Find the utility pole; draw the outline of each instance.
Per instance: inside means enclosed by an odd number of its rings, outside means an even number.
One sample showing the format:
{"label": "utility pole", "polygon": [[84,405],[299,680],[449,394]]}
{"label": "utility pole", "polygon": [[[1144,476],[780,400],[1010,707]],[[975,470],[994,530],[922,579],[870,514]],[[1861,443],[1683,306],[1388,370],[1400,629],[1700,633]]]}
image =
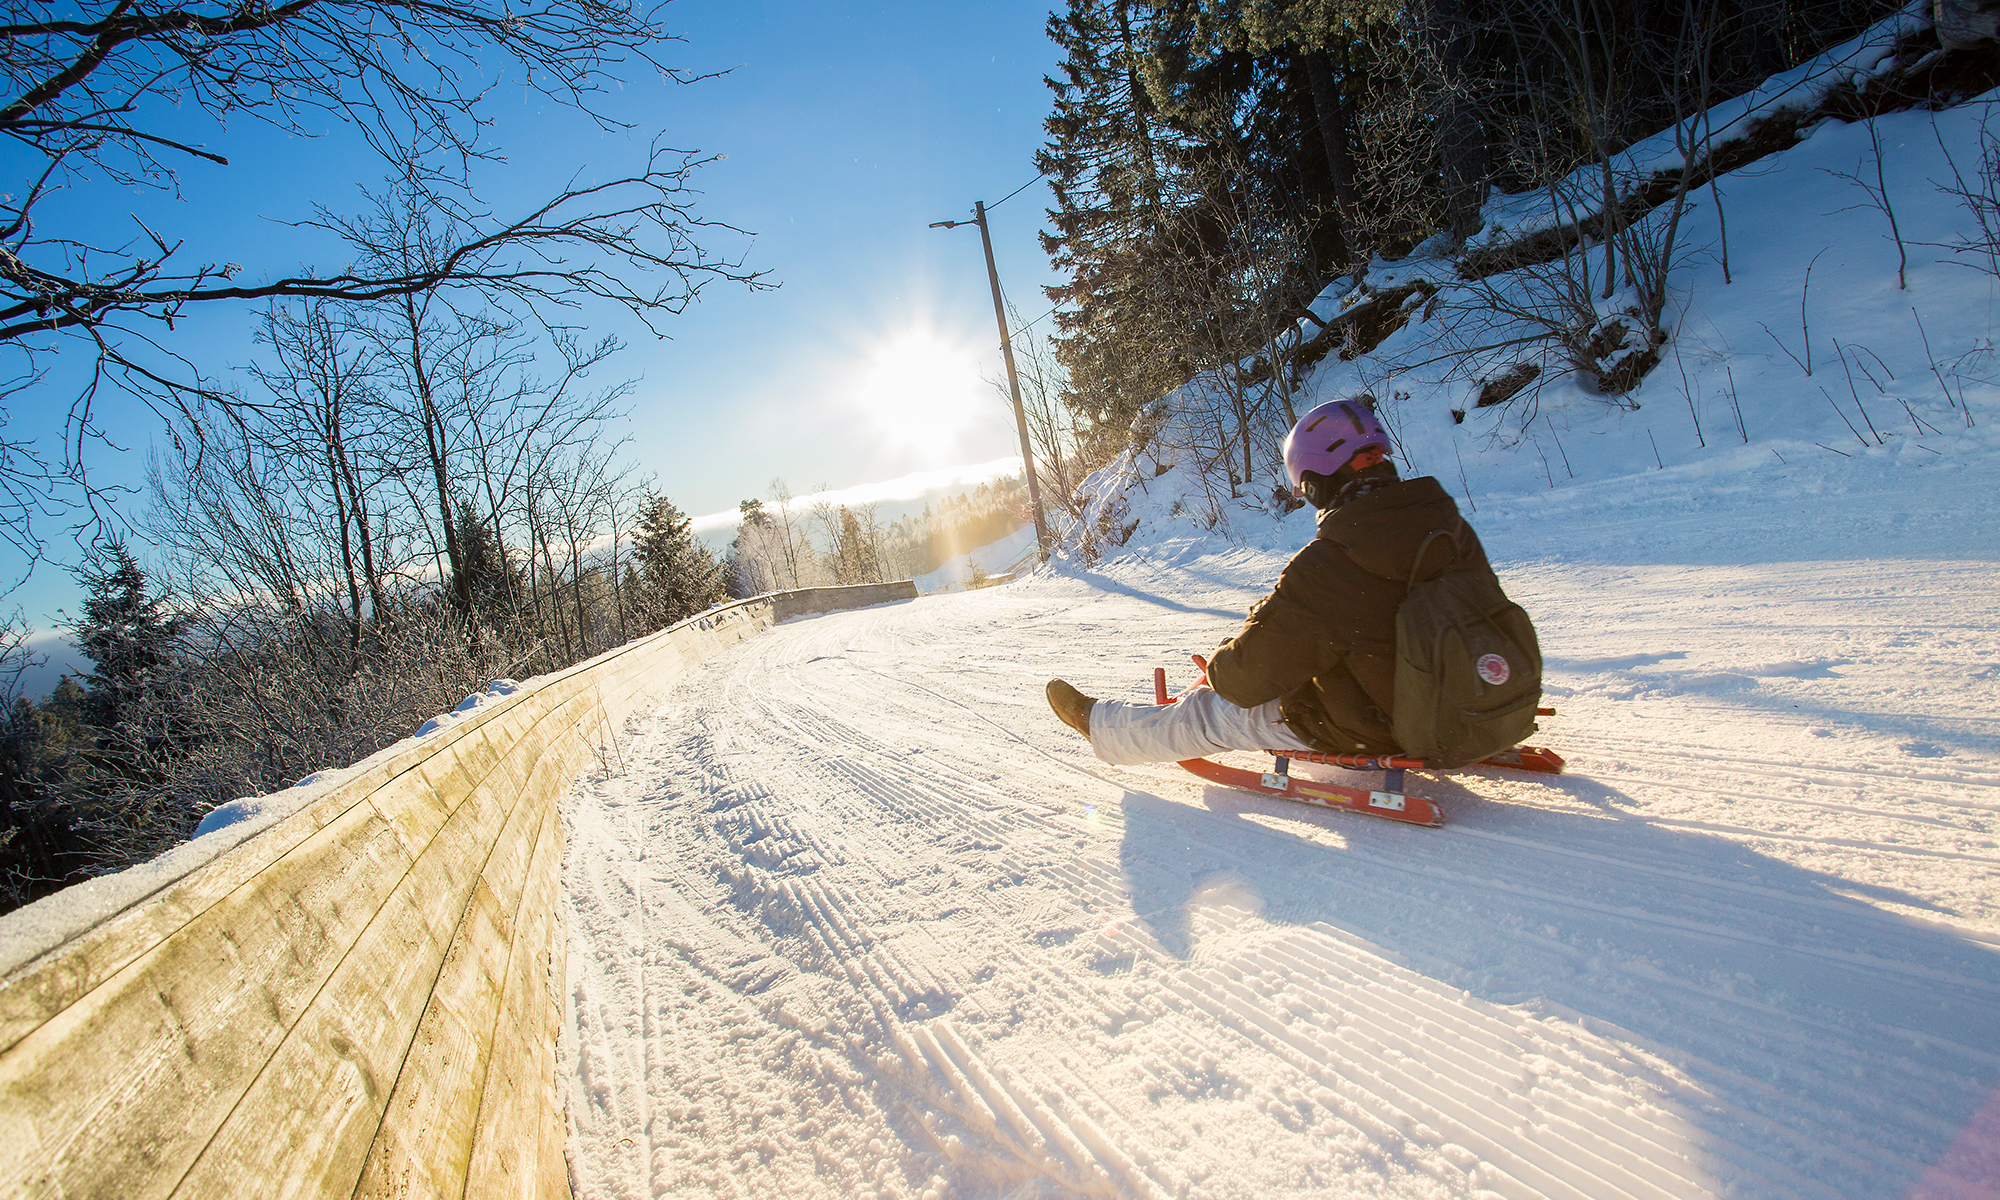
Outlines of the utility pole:
{"label": "utility pole", "polygon": [[1035,523],[1039,558],[1046,561],[1051,546],[1040,495],[1034,459],[1011,344],[1011,335],[1008,325],[983,201],[975,201],[973,221],[945,221],[932,223],[931,228],[955,228],[962,225],[976,224],[981,234],[1003,354]]}

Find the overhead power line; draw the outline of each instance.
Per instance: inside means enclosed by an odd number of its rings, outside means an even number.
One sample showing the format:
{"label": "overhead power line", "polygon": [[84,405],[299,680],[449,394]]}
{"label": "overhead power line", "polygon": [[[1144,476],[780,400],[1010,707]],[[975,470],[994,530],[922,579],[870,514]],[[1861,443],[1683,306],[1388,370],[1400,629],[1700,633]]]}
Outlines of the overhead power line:
{"label": "overhead power line", "polygon": [[1023,333],[1051,315],[1060,307],[1059,302],[1035,318],[1014,328],[1013,334],[1018,335]]}
{"label": "overhead power line", "polygon": [[1037,175],[1018,187],[998,201],[986,206],[988,211],[998,207],[1033,184],[1045,178],[1045,174],[1039,171]]}

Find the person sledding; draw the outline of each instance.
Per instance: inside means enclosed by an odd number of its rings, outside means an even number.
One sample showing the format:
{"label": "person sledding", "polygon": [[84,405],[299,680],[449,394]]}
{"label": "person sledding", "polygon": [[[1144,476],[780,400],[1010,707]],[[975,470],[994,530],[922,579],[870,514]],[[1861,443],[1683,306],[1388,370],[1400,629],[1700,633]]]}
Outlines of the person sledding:
{"label": "person sledding", "polygon": [[[1335,755],[1416,755],[1446,768],[1480,760],[1532,732],[1542,664],[1528,618],[1503,595],[1478,539],[1436,478],[1400,479],[1385,430],[1366,403],[1347,399],[1319,405],[1303,416],[1284,440],[1284,462],[1294,492],[1317,509],[1317,536],[1286,565],[1273,591],[1252,607],[1241,631],[1210,656],[1204,678],[1168,706],[1093,699],[1059,678],[1047,683],[1047,699],[1058,718],[1086,737],[1099,758],[1116,765],[1188,760],[1232,750],[1304,751]],[[1399,666],[1405,697],[1398,711]]]}

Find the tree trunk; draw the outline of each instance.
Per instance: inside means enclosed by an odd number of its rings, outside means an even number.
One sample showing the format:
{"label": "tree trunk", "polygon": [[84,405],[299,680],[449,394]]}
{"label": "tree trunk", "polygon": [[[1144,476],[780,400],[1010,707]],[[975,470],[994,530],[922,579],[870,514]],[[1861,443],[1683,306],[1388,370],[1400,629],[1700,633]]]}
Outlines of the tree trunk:
{"label": "tree trunk", "polygon": [[361,640],[362,618],[362,596],[357,570],[354,528],[355,516],[352,512],[343,485],[343,472],[338,448],[339,406],[337,401],[328,407],[324,446],[330,491],[337,513],[342,571],[349,599],[348,638],[350,653],[358,653]]}
{"label": "tree trunk", "polygon": [[472,609],[469,579],[464,568],[463,553],[458,540],[451,504],[448,470],[448,449],[442,418],[435,404],[432,385],[424,358],[423,323],[414,297],[405,298],[404,308],[410,331],[412,377],[417,387],[424,426],[427,455],[434,483],[445,551],[452,578],[444,581],[455,605],[463,616],[469,619]]}
{"label": "tree trunk", "polygon": [[1342,268],[1349,266],[1351,257],[1359,249],[1352,244],[1356,200],[1353,183],[1353,165],[1349,149],[1346,113],[1340,101],[1327,56],[1323,50],[1313,50],[1304,57],[1319,129],[1334,186],[1337,214],[1333,252]]}
{"label": "tree trunk", "polygon": [[384,619],[386,610],[380,572],[376,565],[373,534],[365,489],[361,485],[346,443],[344,427],[337,421],[333,429],[334,451],[341,478],[348,495],[348,505],[355,518],[362,573],[366,583],[371,613],[379,630]]}
{"label": "tree trunk", "polygon": [[1464,92],[1470,41],[1456,0],[1428,0],[1426,11],[1427,34],[1431,38],[1442,69],[1442,97],[1434,115],[1437,125],[1448,229],[1460,243],[1478,231],[1481,211],[1491,176],[1484,133],[1474,107]]}

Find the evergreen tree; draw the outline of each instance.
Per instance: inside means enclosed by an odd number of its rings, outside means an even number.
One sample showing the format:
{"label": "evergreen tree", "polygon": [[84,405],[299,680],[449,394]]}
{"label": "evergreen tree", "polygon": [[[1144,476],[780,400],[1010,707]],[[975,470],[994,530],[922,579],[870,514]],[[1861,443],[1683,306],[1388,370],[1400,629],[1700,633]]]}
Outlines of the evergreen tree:
{"label": "evergreen tree", "polygon": [[88,864],[84,845],[76,826],[73,783],[84,763],[77,752],[83,742],[75,716],[82,711],[84,691],[73,679],[65,676],[46,708],[20,697],[0,727],[0,912],[53,892],[84,874]]}
{"label": "evergreen tree", "polygon": [[634,536],[634,556],[638,564],[638,607],[653,628],[668,626],[705,610],[724,598],[725,568],[692,532],[690,519],[664,496],[648,495],[642,503]]}
{"label": "evergreen tree", "polygon": [[839,508],[839,536],[836,548],[837,563],[836,578],[841,584],[854,584],[878,581],[879,571],[876,564],[875,548],[862,529],[859,519],[851,509],[844,505]]}
{"label": "evergreen tree", "polygon": [[737,533],[732,541],[724,566],[728,593],[733,598],[744,599],[776,589],[778,575],[776,559],[778,552],[772,543],[777,535],[776,523],[760,499],[746,499],[739,503],[740,522]]}
{"label": "evergreen tree", "polygon": [[479,518],[468,501],[461,499],[456,504],[456,542],[459,549],[459,571],[462,577],[453,581],[452,594],[469,597],[475,614],[494,615],[508,597],[509,571],[503,546],[488,523]]}
{"label": "evergreen tree", "polygon": [[107,733],[132,722],[143,705],[164,682],[176,632],[163,597],[149,595],[148,577],[123,542],[116,541],[95,548],[75,572],[86,592],[81,617],[70,627],[73,644],[96,668],[85,674],[84,721]]}
{"label": "evergreen tree", "polygon": [[18,701],[0,733],[0,793],[4,793],[0,862],[13,883],[33,892],[150,857],[185,837],[201,810],[200,801],[162,786],[194,741],[200,715],[190,700],[179,644],[181,631],[163,596],[153,594],[146,573],[123,543],[113,542],[93,547],[75,573],[85,592],[80,617],[69,626],[72,642],[93,667],[79,678],[65,677],[43,707]]}
{"label": "evergreen tree", "polygon": [[1058,306],[1055,351],[1071,380],[1070,404],[1097,422],[1121,428],[1147,403],[1173,384],[1172,337],[1159,318],[1157,302],[1161,258],[1150,251],[1165,223],[1165,151],[1157,136],[1166,133],[1140,73],[1147,6],[1124,0],[1071,0],[1067,12],[1049,17],[1047,34],[1064,54],[1059,76],[1044,80],[1054,94],[1053,111],[1044,124],[1051,137],[1036,157],[1037,167],[1048,177],[1055,201],[1042,247],[1068,282],[1046,290]]}

